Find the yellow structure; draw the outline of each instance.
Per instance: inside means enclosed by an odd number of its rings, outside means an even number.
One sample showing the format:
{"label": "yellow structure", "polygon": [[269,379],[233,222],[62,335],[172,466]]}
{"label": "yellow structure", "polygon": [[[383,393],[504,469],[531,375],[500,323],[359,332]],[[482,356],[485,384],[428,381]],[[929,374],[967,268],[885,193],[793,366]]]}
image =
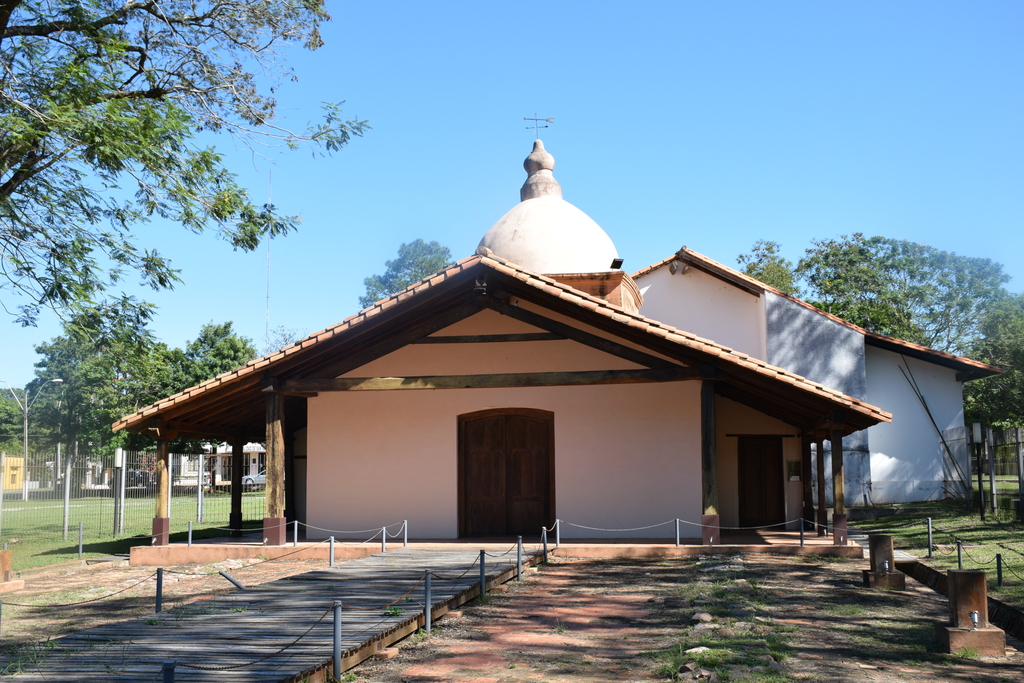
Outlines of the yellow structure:
{"label": "yellow structure", "polygon": [[24,457],[18,457],[6,456],[4,459],[4,465],[2,474],[4,490],[19,490],[23,487],[24,473]]}

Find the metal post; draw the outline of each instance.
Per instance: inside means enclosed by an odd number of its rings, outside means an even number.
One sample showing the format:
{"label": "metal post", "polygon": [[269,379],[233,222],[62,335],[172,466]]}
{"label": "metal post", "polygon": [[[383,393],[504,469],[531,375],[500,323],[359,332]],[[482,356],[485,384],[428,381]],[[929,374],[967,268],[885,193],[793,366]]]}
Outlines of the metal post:
{"label": "metal post", "polygon": [[165,661],[162,665],[162,683],[174,683],[175,679],[175,674],[176,662],[172,661]]}
{"label": "metal post", "polygon": [[548,550],[547,531],[547,527],[542,527],[542,536],[543,558],[543,562],[546,564],[548,561]]}
{"label": "metal post", "polygon": [[997,586],[1003,586],[1003,574],[1002,557],[1001,553],[997,553],[995,557],[996,561],[997,575]]}
{"label": "metal post", "polygon": [[799,530],[800,534],[800,547],[805,547],[805,521],[803,517],[801,517],[800,520]]}
{"label": "metal post", "polygon": [[0,454],[0,529],[2,529],[2,515],[5,490],[5,482],[7,481],[6,474],[6,463],[7,455],[5,451],[1,451]]}
{"label": "metal post", "polygon": [[996,484],[996,479],[994,459],[994,449],[991,444],[991,428],[984,429],[983,446],[989,469],[990,497],[991,512],[995,515],[998,507],[998,500]]}
{"label": "metal post", "polygon": [[403,520],[403,547],[408,547],[408,520]]}
{"label": "metal post", "polygon": [[247,590],[246,586],[239,581],[223,570],[219,570],[218,573],[227,580],[240,590]]}
{"label": "metal post", "polygon": [[961,540],[957,540],[957,554],[958,570],[963,570],[963,549]]}
{"label": "metal post", "polygon": [[556,539],[556,544],[555,542],[556,548],[560,546],[560,528],[561,524],[559,519],[556,519],[555,523]]}
{"label": "metal post", "polygon": [[981,521],[985,521],[984,487],[983,482],[982,443],[981,424],[974,422],[972,432],[978,475],[979,501],[980,517]]}
{"label": "metal post", "polygon": [[[65,468],[63,505],[62,528],[62,537],[65,542],[68,538],[69,523],[70,503],[70,497],[72,470],[72,457],[65,457]],[[77,455],[77,440],[76,442],[76,457]]]}
{"label": "metal post", "polygon": [[680,524],[680,519],[676,517],[674,522],[675,538],[675,546],[678,547],[681,545]]}
{"label": "metal post", "polygon": [[121,511],[120,506],[121,502],[121,498],[119,494],[120,474],[120,468],[115,466],[114,470],[113,493],[114,500],[113,521],[112,535],[116,537],[118,533],[118,522],[121,515]]}
{"label": "metal post", "polygon": [[336,599],[333,604],[333,676],[335,680],[340,681],[342,665],[342,601]]}
{"label": "metal post", "polygon": [[518,536],[517,547],[517,581],[521,581],[522,577],[523,549],[522,540],[522,536]]}
{"label": "metal post", "polygon": [[381,551],[382,553],[386,552],[386,546],[387,532],[386,527],[382,527]]}
{"label": "metal post", "polygon": [[2,634],[2,609],[3,603],[2,599],[0,599],[0,634]]}
{"label": "metal post", "polygon": [[297,547],[298,543],[299,528],[298,527],[299,523],[297,519],[293,521],[293,547]]}
{"label": "metal post", "polygon": [[125,510],[126,504],[126,479],[127,463],[122,450],[121,465],[119,472],[118,493],[120,501],[119,508],[120,513],[116,522],[116,535],[120,535],[124,533]]}
{"label": "metal post", "polygon": [[331,535],[329,546],[329,566],[334,568],[335,564],[335,538]]}
{"label": "metal post", "polygon": [[78,547],[78,555],[79,559],[82,559],[83,555],[84,526],[84,521],[80,520],[79,524]]}
{"label": "metal post", "polygon": [[933,537],[932,518],[928,516],[927,521],[927,527],[928,549],[928,558],[931,559],[933,558]]}
{"label": "metal post", "polygon": [[1018,468],[1018,517],[1019,521],[1024,521],[1024,443],[1022,443],[1022,435],[1020,427],[1014,430],[1015,438],[1016,457]]}
{"label": "metal post", "polygon": [[161,567],[156,570],[156,607],[155,612],[159,614],[162,610],[163,590],[163,568]]}
{"label": "metal post", "polygon": [[485,568],[486,554],[485,550],[481,549],[479,558],[480,572],[479,578],[480,586],[480,597],[483,598],[486,594],[486,570]]}
{"label": "metal post", "polygon": [[431,582],[432,576],[430,570],[426,570],[424,582],[424,613],[425,631],[427,635],[431,635],[432,601],[432,590]]}
{"label": "metal post", "polygon": [[197,522],[202,523],[204,519],[204,493],[206,470],[206,454],[201,452],[198,456],[198,473],[197,496]]}
{"label": "metal post", "polygon": [[187,547],[191,547],[192,545],[193,523],[190,519],[188,522],[188,524]]}

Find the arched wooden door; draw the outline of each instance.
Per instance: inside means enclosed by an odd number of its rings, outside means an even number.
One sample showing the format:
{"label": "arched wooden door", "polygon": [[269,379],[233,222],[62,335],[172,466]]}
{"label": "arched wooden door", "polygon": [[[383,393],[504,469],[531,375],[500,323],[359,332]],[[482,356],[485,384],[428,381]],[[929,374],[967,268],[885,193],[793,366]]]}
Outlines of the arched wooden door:
{"label": "arched wooden door", "polygon": [[459,536],[539,535],[541,527],[552,524],[554,515],[554,414],[548,411],[518,408],[481,411],[459,416]]}

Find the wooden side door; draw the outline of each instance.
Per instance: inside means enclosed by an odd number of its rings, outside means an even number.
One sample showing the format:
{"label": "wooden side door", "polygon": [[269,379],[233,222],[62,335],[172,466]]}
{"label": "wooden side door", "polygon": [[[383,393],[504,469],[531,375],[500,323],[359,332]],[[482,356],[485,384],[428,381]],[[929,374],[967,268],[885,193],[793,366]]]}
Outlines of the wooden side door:
{"label": "wooden side door", "polygon": [[554,521],[553,412],[527,409],[497,409],[459,416],[459,527],[461,536],[538,535],[541,527]]}
{"label": "wooden side door", "polygon": [[739,495],[739,526],[757,526],[785,522],[784,471],[782,437],[770,436],[740,436],[738,446]]}

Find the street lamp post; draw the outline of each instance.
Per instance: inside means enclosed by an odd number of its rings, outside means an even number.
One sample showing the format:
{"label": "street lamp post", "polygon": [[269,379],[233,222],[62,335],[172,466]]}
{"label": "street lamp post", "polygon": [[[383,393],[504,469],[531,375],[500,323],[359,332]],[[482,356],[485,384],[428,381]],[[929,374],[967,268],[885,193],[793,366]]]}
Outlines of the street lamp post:
{"label": "street lamp post", "polygon": [[[24,394],[24,402],[19,398],[11,385],[5,381],[11,394],[23,411],[23,452],[22,475],[22,500],[28,500],[28,492],[29,432],[29,413],[30,409],[45,387],[51,383],[63,383],[63,379],[55,378],[44,383],[30,399],[27,389]],[[0,503],[2,503],[2,493],[6,486],[5,482],[0,488]]]}

